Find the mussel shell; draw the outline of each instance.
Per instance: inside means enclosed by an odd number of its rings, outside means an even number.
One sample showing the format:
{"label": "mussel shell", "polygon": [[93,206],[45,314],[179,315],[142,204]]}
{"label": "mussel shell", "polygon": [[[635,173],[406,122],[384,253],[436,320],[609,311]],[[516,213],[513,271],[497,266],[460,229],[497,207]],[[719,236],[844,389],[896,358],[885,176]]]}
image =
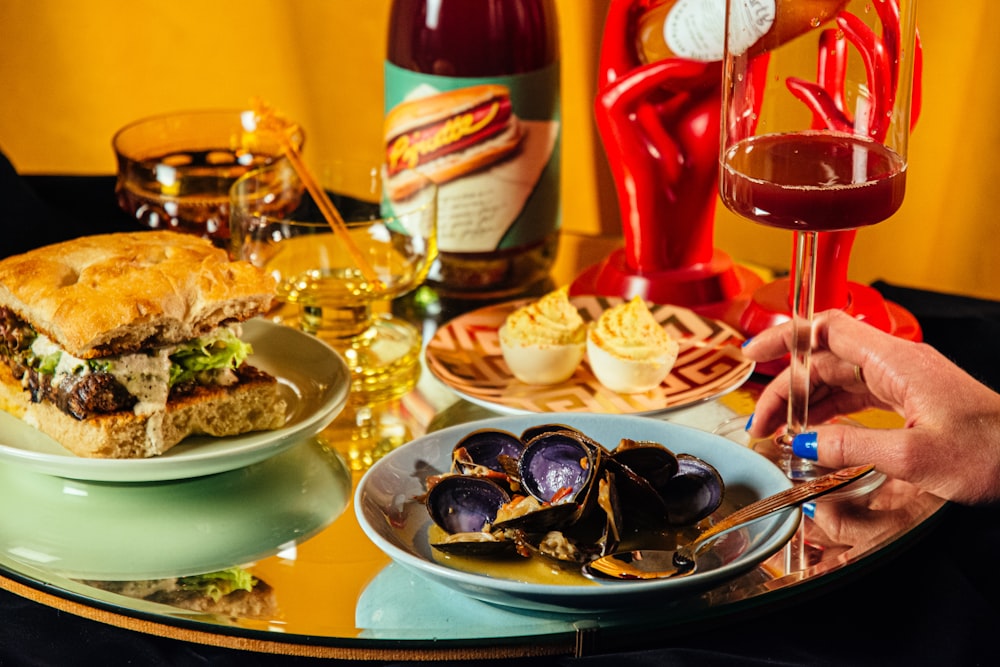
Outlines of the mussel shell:
{"label": "mussel shell", "polygon": [[721,476],[715,468],[702,459],[686,454],[677,455],[679,466],[677,474],[663,487],[659,490],[666,504],[669,524],[677,526],[690,525],[708,516],[720,506],[725,492],[725,487]]}
{"label": "mussel shell", "polygon": [[479,531],[474,532],[452,534],[448,540],[430,544],[433,548],[442,552],[457,556],[479,558],[496,558],[517,556],[517,543],[513,540],[494,538],[490,534]]}
{"label": "mussel shell", "polygon": [[601,556],[616,550],[622,539],[623,529],[625,524],[621,510],[622,503],[619,497],[617,477],[606,468],[597,483],[597,490],[595,502],[601,511],[592,511],[592,516],[601,518],[603,523],[600,536],[592,541],[593,547],[592,551],[594,556]]}
{"label": "mussel shell", "polygon": [[649,481],[654,488],[659,488],[665,485],[677,473],[679,465],[677,457],[671,450],[659,443],[648,441],[639,441],[623,438],[619,444],[612,452],[612,457],[629,468],[634,472]]}
{"label": "mussel shell", "polygon": [[546,533],[525,534],[522,538],[521,543],[523,548],[532,556],[543,559],[547,564],[577,572],[581,565],[598,557],[601,553],[596,545],[580,544],[567,535],[557,530],[553,530]]}
{"label": "mussel shell", "polygon": [[617,525],[622,531],[645,527],[658,528],[663,526],[668,520],[667,506],[661,494],[646,478],[638,474],[616,457],[606,457],[603,463],[606,474],[610,475],[614,483],[615,491],[614,497]]}
{"label": "mussel shell", "polygon": [[426,494],[425,505],[432,520],[445,531],[451,534],[481,531],[488,524],[492,524],[501,506],[510,501],[510,495],[499,485],[488,478],[460,475],[450,475],[441,478]]}
{"label": "mussel shell", "polygon": [[548,423],[533,426],[526,428],[521,434],[521,439],[523,443],[528,443],[536,437],[552,432],[563,431],[573,432],[578,434],[583,437],[587,437],[583,433],[574,427],[565,424],[557,423]]}
{"label": "mussel shell", "polygon": [[[453,459],[458,473],[469,474],[475,469],[466,462],[471,461],[473,465],[481,466],[497,472],[503,473],[508,472],[503,462],[503,456],[514,461],[519,459],[524,447],[522,440],[512,433],[497,429],[481,429],[469,433],[456,444],[453,450]],[[466,459],[455,456],[460,449],[465,451]]]}
{"label": "mussel shell", "polygon": [[526,446],[519,461],[518,469],[523,489],[539,500],[546,503],[562,503],[579,502],[587,495],[596,476],[599,463],[599,451],[589,439],[574,431],[551,431],[533,438]]}
{"label": "mussel shell", "polygon": [[580,507],[574,503],[564,503],[553,505],[544,505],[530,512],[497,522],[494,527],[500,530],[515,530],[531,532],[537,532],[569,527],[576,523],[580,515]]}

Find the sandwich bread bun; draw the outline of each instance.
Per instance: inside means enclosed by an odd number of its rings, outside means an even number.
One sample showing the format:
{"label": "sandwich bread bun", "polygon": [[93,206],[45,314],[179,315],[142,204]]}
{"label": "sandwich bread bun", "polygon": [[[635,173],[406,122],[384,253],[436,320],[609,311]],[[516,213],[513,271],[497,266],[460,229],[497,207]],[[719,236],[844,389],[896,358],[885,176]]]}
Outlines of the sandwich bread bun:
{"label": "sandwich bread bun", "polygon": [[146,231],[85,237],[0,260],[0,407],[55,439],[72,453],[83,457],[130,458],[160,455],[192,434],[226,436],[283,427],[286,407],[275,378],[245,362],[252,350],[239,339],[240,323],[267,310],[273,298],[274,281],[249,263],[230,261],[225,251],[198,237],[172,232]]}
{"label": "sandwich bread bun", "polygon": [[78,358],[87,359],[188,340],[211,330],[228,320],[243,321],[267,309],[274,297],[274,281],[248,262],[230,262],[226,252],[193,235],[162,231],[96,235],[51,245],[0,261],[0,307],[8,308]]}

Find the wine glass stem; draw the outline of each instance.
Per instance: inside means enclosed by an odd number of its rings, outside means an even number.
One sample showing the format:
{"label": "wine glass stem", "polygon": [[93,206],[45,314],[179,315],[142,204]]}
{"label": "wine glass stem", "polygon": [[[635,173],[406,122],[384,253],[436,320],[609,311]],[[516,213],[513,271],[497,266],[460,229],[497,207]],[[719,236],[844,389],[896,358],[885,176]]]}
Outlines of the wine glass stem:
{"label": "wine glass stem", "polygon": [[787,437],[784,447],[786,472],[790,478],[799,479],[811,476],[813,465],[811,461],[796,456],[791,452],[790,438],[807,430],[810,392],[810,360],[813,338],[815,283],[817,260],[816,255],[817,231],[796,231],[795,236],[796,249],[795,258],[795,271],[793,287],[793,321],[787,419]]}

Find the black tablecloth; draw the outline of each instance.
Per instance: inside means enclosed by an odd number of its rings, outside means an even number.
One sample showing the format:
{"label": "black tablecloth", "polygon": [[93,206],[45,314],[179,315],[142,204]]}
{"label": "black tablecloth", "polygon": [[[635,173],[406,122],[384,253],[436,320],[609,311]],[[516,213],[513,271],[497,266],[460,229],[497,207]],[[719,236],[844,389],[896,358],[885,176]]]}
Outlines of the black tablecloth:
{"label": "black tablecloth", "polygon": [[[501,662],[511,664],[627,667],[638,665],[1000,665],[1000,575],[996,564],[1000,553],[1000,509],[947,506],[939,520],[905,548],[890,551],[856,575],[813,592],[698,631],[675,635],[665,631],[634,651],[577,658],[552,658]],[[188,643],[124,630],[56,610],[0,590],[0,665],[282,665],[319,664],[318,660],[257,654]],[[77,235],[135,228],[116,206],[112,176],[18,176],[5,160],[0,159],[0,213],[4,238],[1,255],[7,255]],[[924,291],[879,282],[874,285],[884,295],[916,315],[927,341],[992,386],[1000,388],[1000,307],[998,303]]]}

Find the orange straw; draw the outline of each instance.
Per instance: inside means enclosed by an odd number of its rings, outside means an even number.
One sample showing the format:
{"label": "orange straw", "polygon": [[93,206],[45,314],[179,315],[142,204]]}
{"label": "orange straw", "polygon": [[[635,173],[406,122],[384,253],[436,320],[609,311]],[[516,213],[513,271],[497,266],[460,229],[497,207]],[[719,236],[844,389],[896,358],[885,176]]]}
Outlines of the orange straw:
{"label": "orange straw", "polygon": [[281,138],[284,153],[301,179],[307,190],[319,207],[325,219],[335,234],[340,234],[345,247],[351,255],[365,279],[377,289],[383,288],[382,283],[362,252],[352,240],[345,222],[324,190],[319,185],[303,161],[299,152],[288,136],[297,128],[295,124],[285,124],[285,130],[279,129],[276,115],[266,104],[256,101],[254,106],[259,125],[276,131]]}

